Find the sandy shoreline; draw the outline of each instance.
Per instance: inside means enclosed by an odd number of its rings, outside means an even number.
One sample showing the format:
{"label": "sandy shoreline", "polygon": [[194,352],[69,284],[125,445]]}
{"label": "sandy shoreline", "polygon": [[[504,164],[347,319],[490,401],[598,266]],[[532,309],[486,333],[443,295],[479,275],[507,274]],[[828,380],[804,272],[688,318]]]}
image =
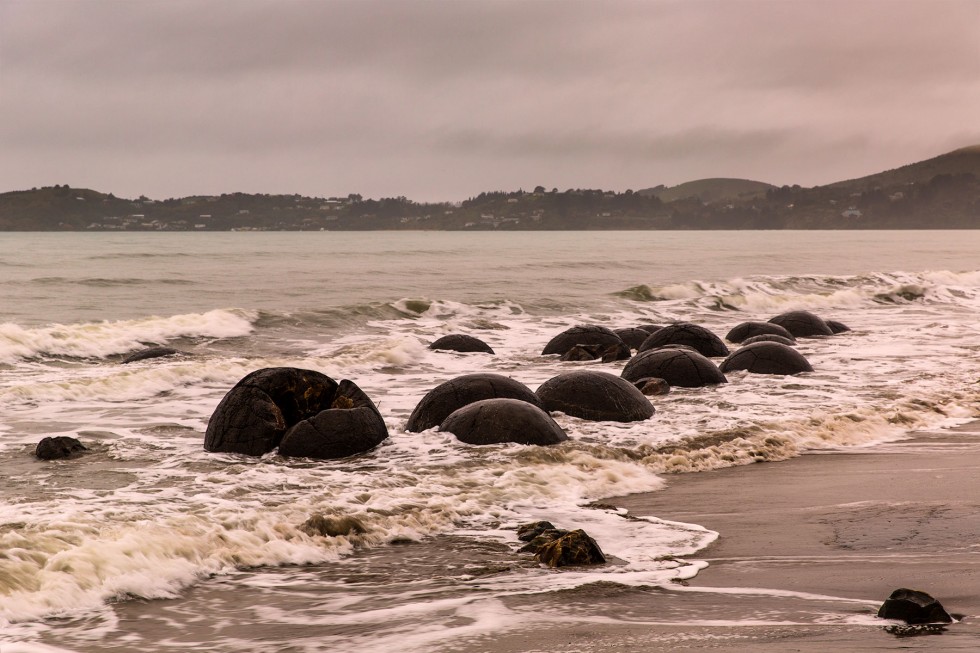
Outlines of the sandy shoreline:
{"label": "sandy shoreline", "polygon": [[[917,433],[909,440],[867,450],[810,454],[786,461],[669,477],[666,490],[611,500],[634,514],[699,524],[721,533],[718,540],[694,557],[710,563],[693,581],[675,590],[592,590],[594,601],[604,606],[593,614],[617,615],[615,622],[595,616],[591,623],[553,627],[489,638],[466,651],[664,651],[687,650],[736,651],[783,651],[980,650],[980,421],[947,431]],[[908,637],[873,618],[879,604],[899,586],[927,590],[962,620],[943,629]]]}

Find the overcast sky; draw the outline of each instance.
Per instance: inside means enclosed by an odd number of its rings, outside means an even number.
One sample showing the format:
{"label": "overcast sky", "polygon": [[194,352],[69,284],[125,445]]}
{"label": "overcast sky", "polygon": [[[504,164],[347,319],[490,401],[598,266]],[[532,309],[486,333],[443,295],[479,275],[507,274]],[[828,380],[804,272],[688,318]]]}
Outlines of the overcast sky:
{"label": "overcast sky", "polygon": [[65,183],[130,197],[162,198],[238,191],[316,195],[406,196],[416,200],[461,200],[485,190],[596,188],[620,191],[709,177],[742,177],[773,183],[812,186],[889,169],[980,142],[980,0],[647,0],[639,2],[607,0],[0,0],[0,191]]}

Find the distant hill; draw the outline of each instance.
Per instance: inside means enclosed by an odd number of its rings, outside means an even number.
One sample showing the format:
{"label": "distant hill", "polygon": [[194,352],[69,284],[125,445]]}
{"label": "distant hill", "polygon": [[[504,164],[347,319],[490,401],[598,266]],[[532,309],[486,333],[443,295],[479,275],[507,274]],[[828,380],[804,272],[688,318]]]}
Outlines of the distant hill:
{"label": "distant hill", "polygon": [[723,229],[980,229],[980,144],[869,176],[814,187],[780,186],[742,179],[715,178],[621,193],[599,189],[512,191],[487,191],[459,203],[418,203],[404,197],[369,199],[353,193],[342,198],[237,193],[156,200],[145,197],[126,199],[105,193],[62,185],[0,193],[0,231],[87,231],[370,230],[640,230]]}
{"label": "distant hill", "polygon": [[657,197],[664,202],[672,202],[684,199],[695,198],[705,203],[713,203],[725,201],[749,199],[764,195],[766,191],[776,187],[771,184],[750,180],[731,178],[710,178],[683,183],[673,187],[659,186],[638,191],[640,195]]}
{"label": "distant hill", "polygon": [[973,174],[980,178],[980,144],[956,150],[930,159],[864,177],[828,184],[825,188],[849,188],[858,191],[877,188],[887,188],[926,183],[940,175],[956,175]]}

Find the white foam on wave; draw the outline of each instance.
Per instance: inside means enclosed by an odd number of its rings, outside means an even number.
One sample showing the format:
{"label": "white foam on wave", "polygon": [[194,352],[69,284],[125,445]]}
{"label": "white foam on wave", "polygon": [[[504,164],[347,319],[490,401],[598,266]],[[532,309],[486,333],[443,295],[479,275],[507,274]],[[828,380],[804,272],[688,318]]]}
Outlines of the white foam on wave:
{"label": "white foam on wave", "polygon": [[115,354],[126,353],[152,344],[161,345],[177,338],[187,337],[214,338],[228,338],[248,335],[252,330],[252,323],[258,316],[246,311],[217,309],[201,314],[188,314],[132,320],[63,325],[59,324],[36,328],[27,328],[11,323],[0,324],[0,362],[10,363],[39,356],[64,356],[76,358],[102,358]]}

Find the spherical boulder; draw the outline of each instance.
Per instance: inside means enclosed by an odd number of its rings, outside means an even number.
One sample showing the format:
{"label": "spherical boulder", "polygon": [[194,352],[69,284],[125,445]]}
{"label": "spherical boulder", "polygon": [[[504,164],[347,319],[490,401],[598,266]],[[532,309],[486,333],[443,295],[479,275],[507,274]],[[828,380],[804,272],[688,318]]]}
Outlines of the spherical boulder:
{"label": "spherical boulder", "polygon": [[298,368],[278,367],[257,370],[243,377],[223,398],[212,415],[205,434],[204,449],[213,452],[228,452],[259,456],[269,452],[278,446],[288,428],[330,407],[338,386],[337,382],[320,372]]}
{"label": "spherical boulder", "polygon": [[638,351],[643,352],[668,345],[686,345],[693,348],[705,357],[715,357],[726,356],[730,353],[727,347],[718,336],[706,328],[692,323],[680,322],[665,326],[650,335],[642,344]]}
{"label": "spherical boulder", "polygon": [[758,342],[774,342],[789,346],[796,346],[796,340],[773,334],[761,334],[744,339],[741,344],[744,346]]}
{"label": "spherical boulder", "polygon": [[650,334],[649,332],[641,328],[628,327],[624,328],[615,329],[614,332],[629,348],[634,350],[638,349]]}
{"label": "spherical boulder", "polygon": [[783,313],[770,319],[769,322],[783,327],[796,338],[804,337],[827,336],[833,335],[833,332],[823,319],[808,311],[799,310]]}
{"label": "spherical boulder", "polygon": [[754,321],[749,321],[738,324],[729,331],[725,338],[728,342],[740,343],[751,337],[767,334],[781,336],[790,340],[794,340],[792,334],[782,326],[770,322]]}
{"label": "spherical boulder", "polygon": [[579,325],[568,329],[560,333],[551,339],[542,351],[542,355],[556,354],[560,356],[576,345],[598,345],[605,346],[625,344],[620,337],[608,328],[596,325]]}
{"label": "spherical boulder", "polygon": [[951,623],[953,620],[940,602],[926,592],[904,588],[900,588],[894,591],[882,605],[877,614],[878,618],[899,620],[911,625],[917,625],[935,623]]}
{"label": "spherical boulder", "polygon": [[851,331],[851,329],[846,325],[838,321],[832,320],[825,320],[827,325],[835,335],[841,333]]}
{"label": "spherical boulder", "polygon": [[671,387],[686,387],[690,388],[716,384],[726,383],[727,379],[715,364],[700,353],[684,348],[667,348],[646,351],[638,354],[626,364],[620,376],[628,381],[633,382],[650,377],[664,379]]}
{"label": "spherical boulder", "polygon": [[419,432],[438,426],[449,414],[466,405],[481,400],[495,398],[509,398],[525,401],[541,409],[540,401],[533,391],[525,385],[511,378],[497,374],[487,373],[477,373],[458,377],[445,382],[430,390],[415,407],[408,420],[406,430],[410,432]]}
{"label": "spherical boulder", "polygon": [[541,385],[535,392],[548,412],[559,411],[572,416],[593,421],[633,422],[648,419],[655,413],[654,408],[640,390],[623,378],[604,372],[583,370],[561,374],[550,379]]}
{"label": "spherical boulder", "polygon": [[568,439],[564,431],[544,410],[527,402],[516,399],[498,398],[483,400],[468,404],[450,414],[440,425],[440,431],[452,433],[460,441],[476,445],[485,445],[507,443],[542,445],[550,445],[559,443]]}
{"label": "spherical boulder", "polygon": [[388,437],[387,429],[381,414],[368,396],[352,381],[344,380],[339,385],[329,408],[322,410],[315,415],[292,426],[285,433],[279,446],[279,454],[283,456],[328,459],[342,458],[373,449]]}
{"label": "spherical boulder", "polygon": [[645,331],[649,334],[651,334],[657,331],[662,328],[662,325],[642,324],[637,327],[638,328]]}
{"label": "spherical boulder", "polygon": [[813,371],[812,367],[805,357],[791,346],[775,342],[756,342],[742,347],[730,355],[721,363],[720,368],[722,373],[741,370],[759,374],[789,375]]}
{"label": "spherical boulder", "polygon": [[438,339],[429,345],[429,350],[446,350],[466,353],[475,352],[494,354],[493,349],[483,341],[475,337],[463,334],[449,334]]}
{"label": "spherical boulder", "polygon": [[632,355],[629,346],[621,342],[621,343],[609,345],[576,345],[560,356],[560,361],[583,361],[600,360],[603,362],[613,362],[621,360],[628,360]]}

